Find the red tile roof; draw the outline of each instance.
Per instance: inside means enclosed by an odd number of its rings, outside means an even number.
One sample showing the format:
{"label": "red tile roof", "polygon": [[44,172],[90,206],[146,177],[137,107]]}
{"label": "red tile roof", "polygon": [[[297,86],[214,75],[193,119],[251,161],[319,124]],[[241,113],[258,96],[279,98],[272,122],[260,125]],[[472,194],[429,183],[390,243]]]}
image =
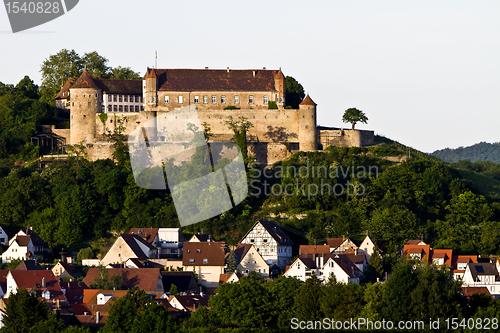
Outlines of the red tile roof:
{"label": "red tile roof", "polygon": [[404,247],[403,251],[404,255],[408,257],[410,253],[420,253],[421,255],[421,260],[426,261],[424,262],[429,262],[430,258],[430,254],[431,248],[430,250],[430,245],[404,245]]}
{"label": "red tile roof", "polygon": [[129,234],[135,234],[139,236],[144,239],[144,240],[150,244],[154,241],[158,233],[159,229],[160,228],[132,228],[126,233]]}
{"label": "red tile roof", "polygon": [[[110,277],[123,273],[123,283],[126,288],[131,288],[137,286],[141,289],[148,291],[156,291],[157,284],[160,277],[160,268],[143,268],[139,269],[133,268],[110,268],[105,270],[108,272],[109,279]],[[93,267],[88,270],[87,275],[83,281],[90,287],[93,283],[95,278],[99,276],[99,269]]]}
{"label": "red tile roof", "polygon": [[90,74],[86,69],[78,79],[73,85],[70,89],[83,88],[87,88],[98,89],[98,87],[94,81],[94,80]]}
{"label": "red tile roof", "polygon": [[[51,299],[67,300],[61,289],[57,279],[54,275],[51,270],[12,270],[10,272],[16,283],[18,288],[24,288],[28,290],[35,290],[38,296],[40,297],[43,291],[48,290],[51,294]],[[43,278],[45,278],[45,283],[46,287],[43,287]]]}
{"label": "red tile roof", "polygon": [[183,266],[225,266],[225,260],[226,246],[225,242],[184,242],[183,259]]}
{"label": "red tile roof", "polygon": [[69,90],[74,83],[75,83],[78,78],[76,77],[70,77],[63,86],[59,92],[55,99],[65,99],[69,98]]}
{"label": "red tile roof", "polygon": [[328,245],[300,245],[300,255],[311,254],[330,254],[330,246]]}
{"label": "red tile roof", "polygon": [[450,267],[451,269],[452,265],[453,251],[452,249],[433,249],[435,250],[431,250],[431,257],[430,262],[431,260],[431,263],[434,258],[439,259],[444,259],[444,264]]}
{"label": "red tile roof", "polygon": [[494,299],[494,298],[489,291],[487,287],[462,287],[462,294],[467,297],[469,297],[473,295],[474,294],[479,294],[484,293],[490,296]]}
{"label": "red tile roof", "polygon": [[317,104],[311,99],[309,95],[307,95],[299,105],[309,105],[316,106]]}
{"label": "red tile roof", "polygon": [[279,71],[262,69],[258,70],[224,70],[202,69],[150,69],[150,72],[145,75],[150,78],[155,76],[158,80],[158,86],[160,91],[276,91],[275,82],[275,77],[280,78]]}

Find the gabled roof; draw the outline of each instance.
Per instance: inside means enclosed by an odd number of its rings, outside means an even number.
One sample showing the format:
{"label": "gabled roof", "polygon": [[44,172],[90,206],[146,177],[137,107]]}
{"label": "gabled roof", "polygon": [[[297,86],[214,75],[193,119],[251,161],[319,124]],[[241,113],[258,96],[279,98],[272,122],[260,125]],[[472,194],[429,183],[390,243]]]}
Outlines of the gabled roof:
{"label": "gabled roof", "polygon": [[183,266],[225,266],[225,260],[226,246],[225,242],[184,242],[183,259]]}
{"label": "gabled roof", "polygon": [[135,234],[139,236],[149,243],[152,244],[158,234],[159,228],[131,228],[128,232],[127,234]]}
{"label": "gabled roof", "polygon": [[27,247],[29,244],[30,238],[32,237],[28,236],[17,236],[14,241],[21,247]]}
{"label": "gabled roof", "polygon": [[316,268],[316,264],[314,260],[310,258],[297,258],[309,269],[314,269]]}
{"label": "gabled roof", "polygon": [[421,260],[424,260],[425,262],[429,262],[431,258],[430,259],[431,252],[430,245],[404,245],[403,252],[403,254],[407,257],[411,254],[420,254],[421,256]]}
{"label": "gabled roof", "polygon": [[[158,280],[160,276],[160,268],[143,268],[139,269],[131,268],[110,268],[105,270],[108,272],[109,279],[114,276],[123,273],[123,283],[126,288],[129,289],[136,286],[146,291],[156,291]],[[84,280],[83,280],[88,286],[92,285],[96,277],[98,277],[100,273],[98,268],[91,267],[88,272]]]}
{"label": "gabled roof", "polygon": [[[22,231],[28,236],[29,236],[34,246],[47,247],[48,247],[47,243],[41,238],[31,229],[26,229],[28,230]],[[18,238],[21,237],[25,237],[19,235]]]}
{"label": "gabled roof", "polygon": [[[27,261],[23,261],[14,269],[17,270],[43,270],[44,268],[35,260],[25,260]],[[23,237],[27,237],[29,236],[25,236]]]}
{"label": "gabled roof", "polygon": [[62,261],[60,261],[55,265],[60,264],[68,274],[74,277],[75,276],[75,272],[73,267],[67,263]]}
{"label": "gabled roof", "polygon": [[198,287],[195,279],[193,271],[182,271],[178,272],[174,271],[162,271],[161,274],[165,291],[165,293],[169,291],[172,284],[176,285],[178,292],[198,291]]}
{"label": "gabled roof", "polygon": [[76,81],[71,88],[71,89],[84,88],[89,88],[98,89],[98,87],[95,83],[94,80],[88,71],[85,69],[81,76]]}
{"label": "gabled roof", "polygon": [[331,248],[333,248],[333,251],[338,248],[345,242],[351,240],[348,238],[328,238],[327,241],[328,246]]}
{"label": "gabled roof", "polygon": [[200,296],[202,295],[186,295],[184,296],[171,296],[169,299],[170,303],[174,298],[188,311],[193,311],[197,309],[201,306],[203,307],[207,307],[208,305],[208,301],[209,297],[206,295]]}
{"label": "gabled roof", "polygon": [[[51,294],[51,299],[57,299],[64,300],[66,299],[61,289],[57,279],[51,270],[11,270],[10,273],[17,284],[18,288],[24,288],[29,291],[34,290],[39,298],[44,290],[48,290]],[[43,287],[43,278],[45,278],[45,283],[46,287]]]}
{"label": "gabled roof", "polygon": [[431,263],[434,258],[439,259],[444,259],[444,264],[450,267],[451,269],[452,265],[453,251],[452,249],[433,249],[435,250],[431,250],[431,257],[430,262],[431,260]]}
{"label": "gabled roof", "polygon": [[242,240],[246,238],[249,233],[259,224],[261,224],[266,230],[269,234],[278,244],[279,245],[294,245],[293,241],[290,238],[275,221],[264,221],[258,220],[250,229],[244,236]]}
{"label": "gabled roof", "polygon": [[238,279],[239,280],[242,276],[242,274],[237,272],[232,272],[234,273],[220,274],[219,280],[219,284],[221,284],[225,283],[235,274]]}
{"label": "gabled roof", "polygon": [[152,250],[156,250],[156,248],[154,247],[139,236],[134,234],[123,234],[120,236],[129,247],[134,253],[138,259],[149,259],[148,254],[144,253],[140,246],[137,244],[140,243]]}
{"label": "gabled roof", "polygon": [[348,258],[355,264],[363,264],[366,262],[366,258],[365,254],[343,254]]}
{"label": "gabled roof", "polygon": [[[241,261],[245,256],[253,245],[251,244],[238,244],[237,248],[234,250],[235,256],[237,263],[240,263]],[[228,254],[227,257],[229,256]]]}
{"label": "gabled roof", "polygon": [[317,104],[311,99],[309,95],[307,95],[299,105],[309,105],[316,106]]}
{"label": "gabled roof", "polygon": [[70,96],[67,94],[69,91],[69,90],[74,83],[75,83],[78,78],[76,77],[70,77],[63,86],[59,92],[55,99],[66,99]]}
{"label": "gabled roof", "polygon": [[426,243],[421,240],[409,240],[403,245],[427,245]]}
{"label": "gabled roof", "polygon": [[350,259],[347,255],[341,254],[336,255],[332,254],[333,255],[329,255],[329,259],[324,262],[323,268],[327,265],[329,260],[331,260],[335,261],[350,278],[362,277],[363,273],[361,271]]}
{"label": "gabled roof", "polygon": [[150,72],[146,74],[148,78],[157,78],[159,90],[164,91],[276,91],[275,84],[275,78],[279,71],[275,70],[260,69],[256,70],[232,70],[194,69],[150,69]]}
{"label": "gabled roof", "polygon": [[468,266],[471,272],[472,277],[474,281],[477,281],[479,276],[495,276],[495,281],[500,281],[500,277],[497,269],[495,264],[493,263],[469,263]]}
{"label": "gabled roof", "polygon": [[190,242],[191,240],[191,239],[196,238],[201,242],[207,242],[208,240],[215,241],[215,239],[212,235],[208,234],[195,234],[191,237]]}
{"label": "gabled roof", "polygon": [[300,252],[299,250],[300,255],[313,254],[330,254],[330,246],[328,245],[300,245]]}

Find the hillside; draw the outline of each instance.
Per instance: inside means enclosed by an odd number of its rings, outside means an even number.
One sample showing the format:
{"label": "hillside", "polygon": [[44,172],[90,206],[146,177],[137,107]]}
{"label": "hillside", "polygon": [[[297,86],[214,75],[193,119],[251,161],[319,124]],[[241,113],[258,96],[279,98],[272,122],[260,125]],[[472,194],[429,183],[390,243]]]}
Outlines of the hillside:
{"label": "hillside", "polygon": [[454,149],[447,148],[433,152],[431,155],[440,159],[447,162],[457,162],[461,160],[468,160],[472,162],[479,161],[489,161],[495,163],[500,163],[500,143],[491,143],[481,142],[474,145],[467,147],[461,147]]}

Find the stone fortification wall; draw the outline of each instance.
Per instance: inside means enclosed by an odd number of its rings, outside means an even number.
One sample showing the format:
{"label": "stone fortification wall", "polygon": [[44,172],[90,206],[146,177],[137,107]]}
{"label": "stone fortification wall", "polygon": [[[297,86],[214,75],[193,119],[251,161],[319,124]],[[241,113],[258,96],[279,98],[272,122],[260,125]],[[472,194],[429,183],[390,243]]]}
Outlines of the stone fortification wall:
{"label": "stone fortification wall", "polygon": [[323,149],[329,146],[342,147],[360,147],[374,144],[374,131],[358,130],[342,130],[320,130],[320,137],[319,139],[320,143],[323,147]]}
{"label": "stone fortification wall", "polygon": [[276,143],[254,142],[248,144],[248,150],[249,154],[255,155],[256,159],[262,167],[263,166],[270,165],[277,162],[285,159],[289,157],[292,153],[286,145],[281,143]]}

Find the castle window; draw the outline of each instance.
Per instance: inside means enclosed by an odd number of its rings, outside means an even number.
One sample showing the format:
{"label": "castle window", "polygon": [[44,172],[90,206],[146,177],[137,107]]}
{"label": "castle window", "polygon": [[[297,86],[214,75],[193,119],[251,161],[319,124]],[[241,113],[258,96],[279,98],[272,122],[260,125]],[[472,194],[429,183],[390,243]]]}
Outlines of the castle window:
{"label": "castle window", "polygon": [[122,95],[119,95],[119,102],[122,102]]}
{"label": "castle window", "polygon": [[281,104],[283,102],[283,98],[281,97],[279,99]]}
{"label": "castle window", "polygon": [[143,96],[140,96],[140,103],[143,103]]}
{"label": "castle window", "polygon": [[143,111],[144,110],[142,104],[140,107],[140,111]]}
{"label": "castle window", "polygon": [[108,102],[111,102],[112,100],[112,96],[110,95],[108,95]]}
{"label": "castle window", "polygon": [[169,96],[164,96],[164,102],[165,104],[169,104]]}
{"label": "castle window", "polygon": [[152,97],[149,97],[149,101],[151,104],[152,101]]}
{"label": "castle window", "polygon": [[204,104],[208,104],[208,96],[203,96],[203,102]]}
{"label": "castle window", "polygon": [[253,104],[254,102],[254,97],[255,96],[251,95],[249,97],[249,104]]}
{"label": "castle window", "polygon": [[135,112],[139,112],[139,106],[135,106]]}
{"label": "castle window", "polygon": [[268,104],[268,96],[264,96],[263,101],[264,104]]}
{"label": "castle window", "polygon": [[221,104],[225,104],[226,102],[226,97],[225,96],[221,96]]}
{"label": "castle window", "polygon": [[74,106],[74,102],[73,101],[72,106]]}
{"label": "castle window", "polygon": [[113,105],[113,111],[115,111],[116,113],[117,109],[117,105]]}
{"label": "castle window", "polygon": [[139,100],[139,96],[135,96],[135,102],[137,103]]}
{"label": "castle window", "polygon": [[113,95],[113,102],[117,102],[117,95]]}
{"label": "castle window", "polygon": [[212,96],[212,104],[216,104],[216,96]]}
{"label": "castle window", "polygon": [[128,105],[125,105],[124,108],[124,112],[128,112]]}
{"label": "castle window", "polygon": [[112,105],[108,105],[108,111],[111,112],[112,110]]}
{"label": "castle window", "polygon": [[178,96],[178,103],[181,104],[183,103],[183,96]]}
{"label": "castle window", "polygon": [[234,96],[234,102],[235,104],[239,104],[239,96]]}
{"label": "castle window", "polygon": [[124,97],[124,102],[128,102],[128,97],[126,94]]}
{"label": "castle window", "polygon": [[194,96],[194,102],[195,104],[199,104],[199,96]]}
{"label": "castle window", "polygon": [[88,102],[88,106],[91,106],[91,102]]}
{"label": "castle window", "polygon": [[123,106],[121,105],[119,105],[119,112],[122,112],[123,110]]}

